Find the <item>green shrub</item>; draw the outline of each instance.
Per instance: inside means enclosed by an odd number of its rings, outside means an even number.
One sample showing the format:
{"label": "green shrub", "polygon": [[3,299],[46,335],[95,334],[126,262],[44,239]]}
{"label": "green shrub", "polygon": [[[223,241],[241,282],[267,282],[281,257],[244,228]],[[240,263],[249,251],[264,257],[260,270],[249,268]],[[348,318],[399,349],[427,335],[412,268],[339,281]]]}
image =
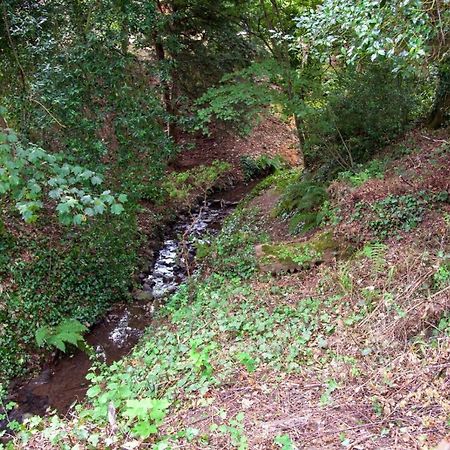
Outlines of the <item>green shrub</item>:
{"label": "green shrub", "polygon": [[266,155],[262,155],[257,158],[255,158],[245,155],[240,157],[240,166],[242,171],[244,175],[244,179],[247,181],[269,175],[271,173],[284,167],[285,163],[280,156],[271,157]]}
{"label": "green shrub", "polygon": [[412,117],[418,114],[417,109],[422,89],[414,79],[400,79],[392,71],[392,67],[381,64],[372,64],[364,66],[349,67],[335,78],[330,74],[330,79],[326,85],[327,90],[313,103],[304,121],[307,138],[305,144],[306,166],[317,166],[321,164],[325,166],[324,174],[329,177],[334,175],[340,167],[350,171],[355,164],[367,161],[379,147],[389,142],[406,128]]}
{"label": "green shrub", "polygon": [[173,173],[168,176],[162,185],[162,187],[166,194],[164,198],[168,197],[178,202],[185,202],[192,199],[191,196],[200,196],[205,194],[215,187],[220,179],[232,168],[228,162],[216,160],[209,166],[202,165],[186,171]]}
{"label": "green shrub", "polygon": [[449,285],[450,285],[450,261],[443,261],[439,266],[438,270],[435,273],[433,277],[434,284],[437,289],[443,289]]}
{"label": "green shrub", "polygon": [[352,186],[357,187],[363,184],[370,179],[376,178],[381,179],[383,178],[385,169],[388,161],[386,161],[376,159],[371,161],[365,165],[359,164],[354,167],[350,170],[339,173],[339,179],[349,182]]}
{"label": "green shrub", "polygon": [[293,183],[287,186],[275,211],[276,214],[290,219],[290,229],[291,233],[306,232],[320,225],[323,218],[323,211],[322,206],[328,197],[327,191],[323,186],[312,181],[303,180]]}

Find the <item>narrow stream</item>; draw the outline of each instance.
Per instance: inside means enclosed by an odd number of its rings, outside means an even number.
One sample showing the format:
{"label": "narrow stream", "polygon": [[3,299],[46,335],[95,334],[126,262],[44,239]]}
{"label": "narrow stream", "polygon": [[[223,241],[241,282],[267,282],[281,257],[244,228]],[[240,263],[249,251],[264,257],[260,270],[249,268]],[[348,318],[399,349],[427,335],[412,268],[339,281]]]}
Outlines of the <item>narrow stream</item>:
{"label": "narrow stream", "polygon": [[[188,268],[194,260],[195,253],[194,242],[219,230],[225,217],[230,213],[238,201],[251,189],[252,185],[246,185],[215,198],[210,199],[191,213],[180,217],[177,223],[166,236],[150,274],[141,275],[143,290],[151,294],[147,300],[115,305],[99,324],[95,325],[86,337],[87,343],[95,349],[99,357],[109,364],[121,358],[129,353],[152,321],[154,316],[154,311],[164,298],[175,291],[188,275]],[[91,365],[88,355],[78,350],[74,354],[57,360],[44,369],[39,376],[23,384],[13,387],[10,399],[19,405],[9,413],[9,420],[21,420],[28,415],[45,415],[49,408],[63,415],[67,413],[72,405],[83,400],[88,386],[85,377]],[[8,424],[4,422],[0,424],[0,430]]]}

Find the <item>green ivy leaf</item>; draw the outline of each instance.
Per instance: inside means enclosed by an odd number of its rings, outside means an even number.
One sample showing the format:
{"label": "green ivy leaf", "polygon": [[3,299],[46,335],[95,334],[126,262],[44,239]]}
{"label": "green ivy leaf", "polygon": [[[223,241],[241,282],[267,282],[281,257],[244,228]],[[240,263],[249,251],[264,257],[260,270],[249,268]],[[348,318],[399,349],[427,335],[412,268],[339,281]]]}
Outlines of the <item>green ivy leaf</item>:
{"label": "green ivy leaf", "polygon": [[84,210],[84,214],[87,216],[92,217],[96,214],[95,213],[94,209],[89,207]]}
{"label": "green ivy leaf", "polygon": [[124,210],[124,208],[121,203],[116,203],[111,206],[111,212],[116,215],[120,215]]}
{"label": "green ivy leaf", "polygon": [[63,202],[59,204],[58,205],[56,209],[60,214],[65,214],[69,213],[70,209],[70,207],[68,203],[67,202]]}
{"label": "green ivy leaf", "polygon": [[85,220],[85,216],[82,215],[82,214],[78,214],[73,217],[73,223],[76,225],[81,225]]}
{"label": "green ivy leaf", "polygon": [[94,185],[100,185],[102,183],[102,179],[98,176],[96,175],[91,178],[91,183]]}
{"label": "green ivy leaf", "polygon": [[16,143],[18,142],[18,138],[16,134],[15,133],[12,133],[8,134],[7,138],[8,142],[12,143]]}

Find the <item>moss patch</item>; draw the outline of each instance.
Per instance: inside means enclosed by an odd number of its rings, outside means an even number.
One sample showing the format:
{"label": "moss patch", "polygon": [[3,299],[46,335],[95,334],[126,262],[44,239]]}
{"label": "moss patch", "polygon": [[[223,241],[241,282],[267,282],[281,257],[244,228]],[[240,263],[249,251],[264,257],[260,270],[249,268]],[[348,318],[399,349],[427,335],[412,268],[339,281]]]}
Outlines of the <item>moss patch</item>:
{"label": "moss patch", "polygon": [[255,246],[256,257],[258,258],[260,270],[273,273],[295,271],[305,269],[322,262],[343,252],[342,247],[333,237],[332,232],[325,232],[317,235],[308,241],[302,242],[271,244],[266,244]]}

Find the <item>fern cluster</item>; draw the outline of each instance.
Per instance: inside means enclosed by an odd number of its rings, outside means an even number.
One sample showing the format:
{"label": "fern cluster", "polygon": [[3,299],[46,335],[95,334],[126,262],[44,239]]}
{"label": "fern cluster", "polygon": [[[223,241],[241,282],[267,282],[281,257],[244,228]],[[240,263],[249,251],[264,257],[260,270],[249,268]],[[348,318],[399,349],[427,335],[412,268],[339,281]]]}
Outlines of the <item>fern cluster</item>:
{"label": "fern cluster", "polygon": [[327,191],[323,186],[311,181],[299,181],[288,186],[283,195],[277,208],[277,215],[290,217],[290,222],[289,227],[291,233],[306,232],[320,225],[324,216],[321,211],[321,207],[328,197]]}
{"label": "fern cluster", "polygon": [[282,157],[278,155],[274,157],[269,156],[264,154],[256,158],[251,157],[247,155],[243,155],[240,159],[240,166],[242,171],[244,175],[245,180],[248,181],[267,175],[283,168],[286,164]]}
{"label": "fern cluster", "polygon": [[388,248],[386,245],[379,242],[376,242],[365,245],[362,250],[362,254],[369,259],[370,259],[376,272],[376,273],[380,273],[384,271],[386,264],[386,252]]}

